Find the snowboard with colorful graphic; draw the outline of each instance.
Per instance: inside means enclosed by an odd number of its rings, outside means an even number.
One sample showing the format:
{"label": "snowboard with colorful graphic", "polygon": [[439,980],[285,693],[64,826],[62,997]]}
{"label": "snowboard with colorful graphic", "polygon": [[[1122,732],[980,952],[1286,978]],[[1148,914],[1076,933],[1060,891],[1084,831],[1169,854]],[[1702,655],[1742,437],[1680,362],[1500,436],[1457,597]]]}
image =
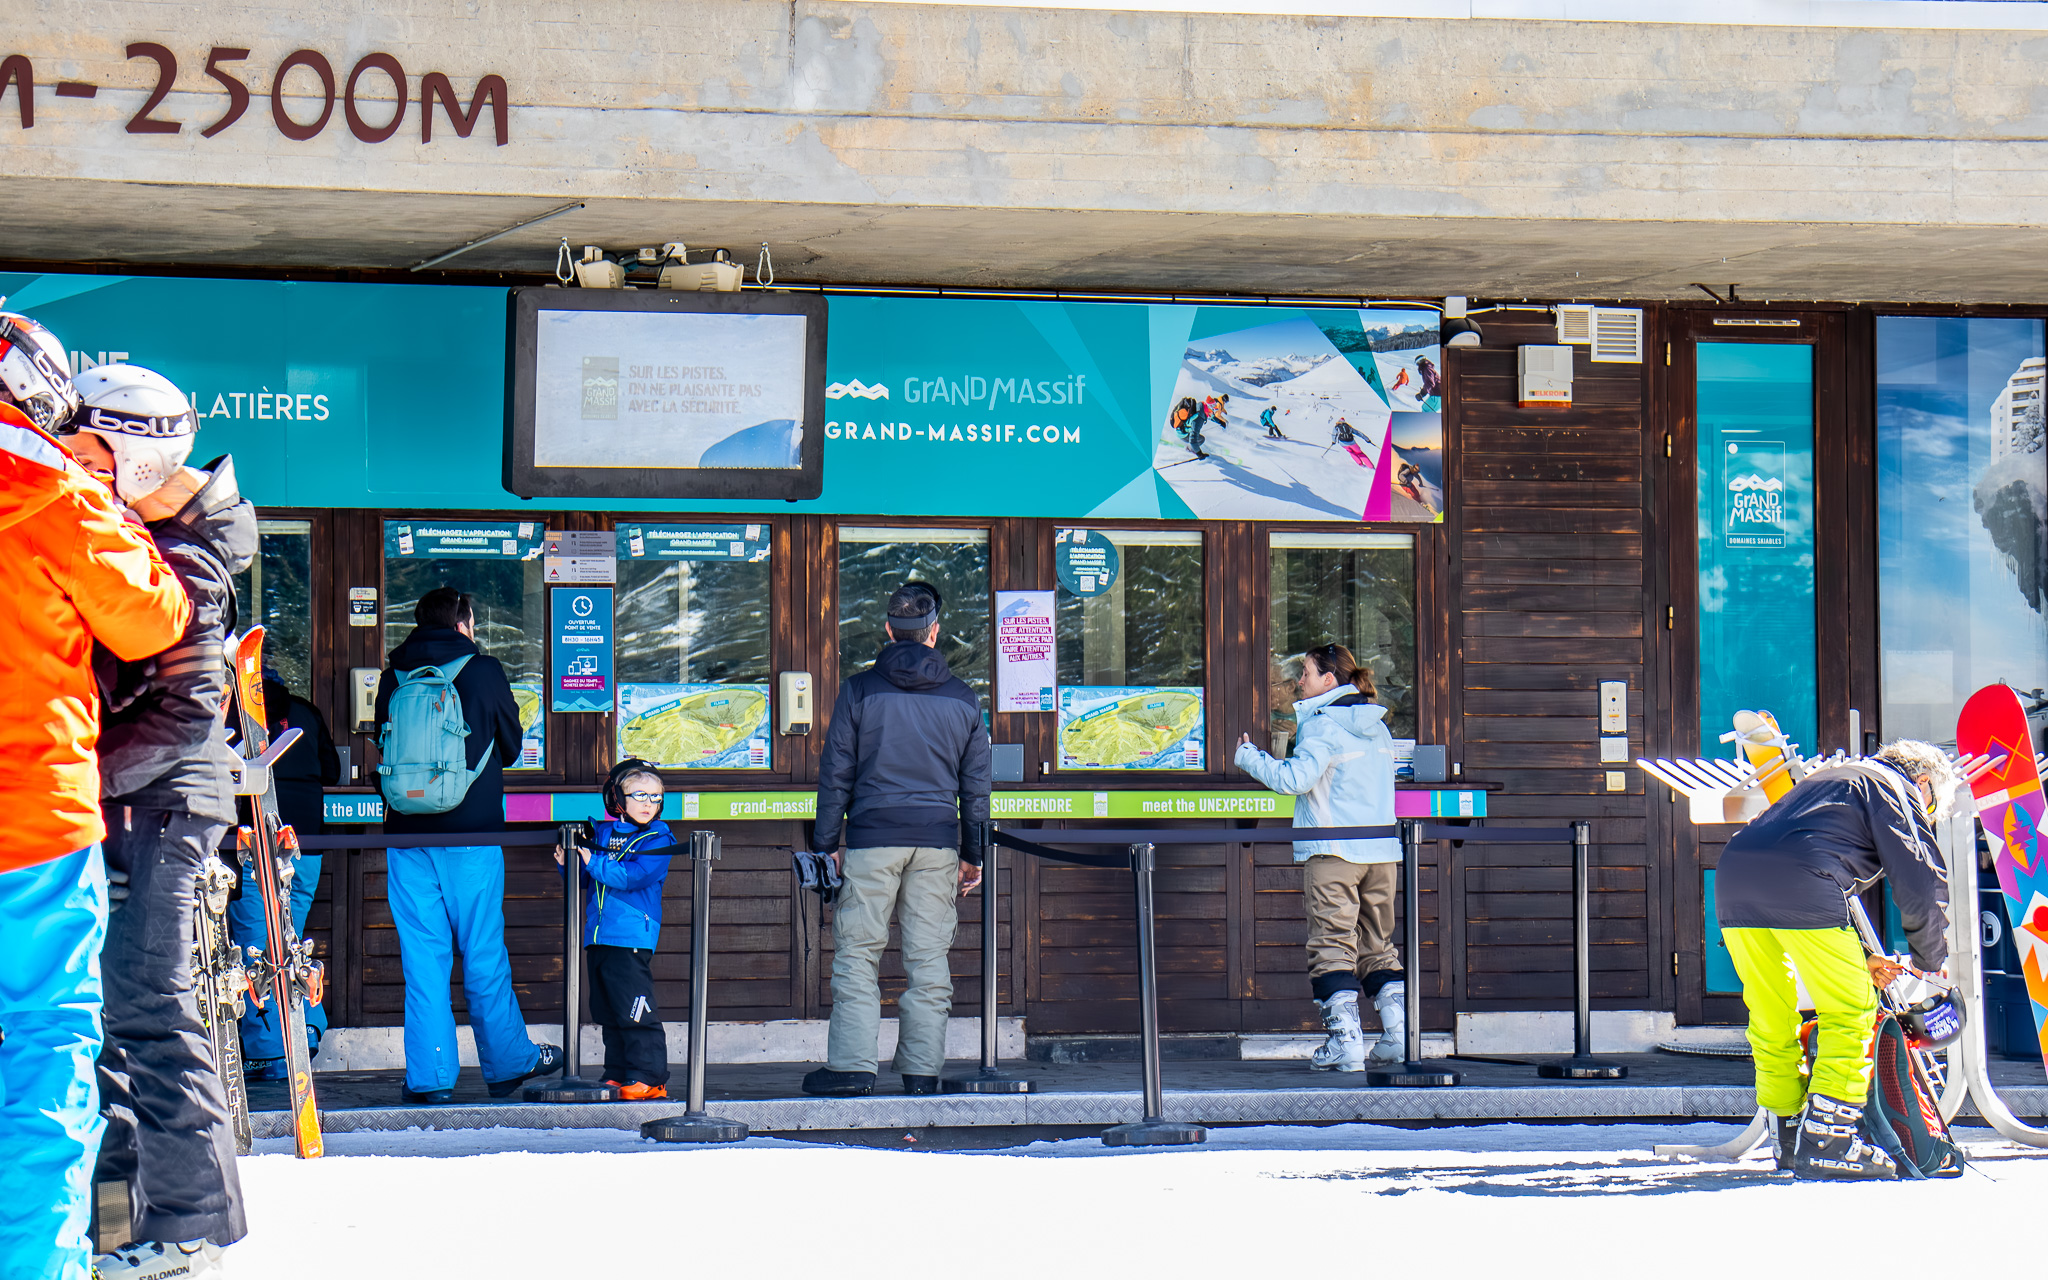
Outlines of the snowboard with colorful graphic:
{"label": "snowboard with colorful graphic", "polygon": [[2016,692],[2002,684],[1981,688],[1964,704],[1957,724],[1957,747],[1960,755],[1988,755],[1993,765],[1972,782],[1982,826],[1995,857],[1995,869],[2011,921],[2044,1060],[2048,1065],[2048,865],[2048,850],[2040,835],[2047,802],[2044,796],[2025,712]]}

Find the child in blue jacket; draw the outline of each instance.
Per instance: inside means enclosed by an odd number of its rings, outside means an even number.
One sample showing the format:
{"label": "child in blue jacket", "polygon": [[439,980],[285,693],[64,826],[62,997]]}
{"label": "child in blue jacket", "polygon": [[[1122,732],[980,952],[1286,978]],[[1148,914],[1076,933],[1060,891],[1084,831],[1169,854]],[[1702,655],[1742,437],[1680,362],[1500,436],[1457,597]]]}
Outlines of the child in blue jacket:
{"label": "child in blue jacket", "polygon": [[[592,1018],[603,1027],[606,1082],[619,1087],[622,1099],[636,1101],[665,1099],[669,1072],[663,1019],[654,997],[651,963],[662,923],[662,895],[676,839],[660,819],[664,785],[650,763],[630,758],[613,767],[604,787],[604,803],[611,818],[593,825],[587,847],[578,846],[585,870],[584,933]],[[565,858],[559,846],[554,853],[559,865]]]}

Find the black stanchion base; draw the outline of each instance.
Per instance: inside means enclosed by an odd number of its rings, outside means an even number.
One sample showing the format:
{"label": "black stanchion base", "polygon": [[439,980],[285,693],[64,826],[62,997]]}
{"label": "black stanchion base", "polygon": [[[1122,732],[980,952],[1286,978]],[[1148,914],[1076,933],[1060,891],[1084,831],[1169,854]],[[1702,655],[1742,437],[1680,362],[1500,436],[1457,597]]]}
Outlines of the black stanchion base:
{"label": "black stanchion base", "polygon": [[526,1087],[522,1092],[522,1100],[531,1103],[570,1104],[612,1102],[619,1100],[619,1090],[600,1081],[590,1081],[575,1077],[566,1077],[556,1081]]}
{"label": "black stanchion base", "polygon": [[1193,1145],[1205,1142],[1208,1135],[1207,1129],[1199,1125],[1148,1118],[1140,1122],[1112,1127],[1101,1134],[1101,1141],[1106,1146],[1118,1147],[1165,1146]]}
{"label": "black stanchion base", "polygon": [[1617,1080],[1627,1078],[1628,1067],[1602,1061],[1592,1057],[1576,1056],[1557,1062],[1540,1064],[1537,1068],[1537,1076],[1548,1079],[1589,1080]]}
{"label": "black stanchion base", "polygon": [[1457,1072],[1438,1068],[1423,1062],[1410,1061],[1380,1069],[1367,1070],[1367,1083],[1374,1087],[1397,1087],[1410,1088],[1453,1087],[1460,1083],[1461,1077]]}
{"label": "black stanchion base", "polygon": [[968,1076],[945,1078],[940,1083],[940,1092],[951,1094],[1015,1094],[1034,1093],[1036,1089],[1035,1080],[1005,1075],[999,1071],[984,1069]]}
{"label": "black stanchion base", "polygon": [[643,1138],[669,1143],[722,1143],[744,1141],[749,1135],[749,1127],[743,1123],[699,1113],[687,1113],[683,1115],[644,1122],[639,1130]]}

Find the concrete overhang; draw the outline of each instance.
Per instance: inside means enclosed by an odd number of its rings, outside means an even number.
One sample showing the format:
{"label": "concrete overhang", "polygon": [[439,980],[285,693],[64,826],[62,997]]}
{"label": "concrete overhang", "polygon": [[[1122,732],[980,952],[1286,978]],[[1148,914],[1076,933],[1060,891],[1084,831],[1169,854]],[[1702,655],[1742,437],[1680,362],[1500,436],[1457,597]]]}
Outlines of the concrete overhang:
{"label": "concrete overhang", "polygon": [[[719,0],[655,12],[624,4],[384,3],[374,15],[316,0],[290,21],[253,0],[207,5],[201,25],[146,0],[108,0],[88,32],[55,28],[34,0],[0,0],[0,24],[34,68],[35,127],[17,128],[15,87],[0,92],[0,256],[11,260],[277,269],[398,269],[574,199],[586,208],[462,255],[449,268],[547,273],[558,237],[616,248],[678,240],[752,259],[765,240],[785,281],[1301,295],[1662,298],[1736,281],[1747,299],[2048,302],[2048,92],[2039,88],[2043,33],[1379,18],[1302,18]],[[319,51],[341,83],[374,52],[395,58],[407,77],[408,112],[393,137],[371,144],[344,126],[344,102],[312,140],[287,139],[272,113],[271,73],[296,49]],[[509,90],[507,144],[495,145],[488,106],[468,138],[436,107],[434,139],[420,140],[422,76],[438,70],[465,103],[483,75],[503,75]],[[144,40],[175,52],[180,70],[151,118],[178,121],[178,133],[128,133],[159,73],[154,59],[123,54]],[[250,48],[232,67],[255,92],[246,115],[210,139],[229,97],[203,70],[213,46]],[[390,76],[373,67],[357,78],[356,115],[373,131],[395,111]],[[278,98],[287,119],[316,120],[324,107],[319,79],[302,67]],[[59,82],[94,85],[93,98],[59,95]]]}

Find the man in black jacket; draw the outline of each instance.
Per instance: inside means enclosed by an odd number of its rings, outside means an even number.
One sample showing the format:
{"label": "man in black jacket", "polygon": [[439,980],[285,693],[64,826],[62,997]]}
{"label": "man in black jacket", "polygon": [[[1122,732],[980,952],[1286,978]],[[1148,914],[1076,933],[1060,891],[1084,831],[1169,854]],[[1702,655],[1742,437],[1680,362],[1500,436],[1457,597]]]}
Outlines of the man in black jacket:
{"label": "man in black jacket", "polygon": [[375,711],[379,725],[387,722],[399,672],[468,660],[452,682],[470,732],[465,742],[469,769],[485,765],[455,808],[436,814],[405,814],[386,803],[385,833],[395,841],[387,851],[387,893],[399,939],[405,984],[405,1102],[448,1103],[459,1071],[458,1039],[449,994],[454,952],[462,952],[464,988],[480,1066],[492,1097],[507,1097],[525,1080],[560,1069],[564,1057],[558,1047],[532,1043],[512,983],[503,920],[504,862],[501,845],[403,847],[404,835],[502,831],[504,826],[502,768],[518,761],[522,734],[516,703],[501,662],[482,654],[474,641],[473,598],[445,585],[424,593],[415,610],[417,627],[394,651],[380,681]]}
{"label": "man in black jacket", "polygon": [[[1778,1116],[1779,1163],[1803,1178],[1888,1178],[1896,1175],[1890,1158],[1861,1137],[1862,1110],[1871,1082],[1870,1046],[1878,1002],[1873,985],[1898,976],[1895,963],[1867,955],[1849,919],[1848,900],[1887,878],[1917,965],[1930,972],[1945,963],[1949,905],[1947,875],[1929,820],[1946,810],[1956,780],[1945,753],[1925,743],[1899,740],[1873,758],[1816,771],[1733,836],[1721,855],[1715,875],[1716,912],[1748,1008],[1758,1104]],[[1795,977],[1813,1003],[1818,1020],[1814,1062],[1806,1069]]]}
{"label": "man in black jacket", "polygon": [[870,668],[845,681],[834,706],[821,757],[813,849],[838,859],[844,881],[835,900],[831,1015],[826,1066],[806,1075],[803,1089],[816,1096],[871,1095],[876,1077],[880,1012],[879,969],[895,911],[908,986],[898,1001],[899,1035],[895,1063],[908,1094],[937,1093],[952,997],[949,952],[957,925],[956,899],[980,884],[991,784],[989,741],[975,692],[954,676],[938,649],[940,599],[935,588],[913,581],[896,590],[888,604],[888,643]]}
{"label": "man in black jacket", "polygon": [[99,1274],[124,1277],[183,1267],[181,1274],[213,1274],[222,1249],[247,1233],[225,1093],[199,1012],[192,962],[198,874],[237,817],[223,714],[230,672],[227,639],[238,621],[233,576],[248,567],[259,547],[254,508],[239,494],[231,459],[223,455],[202,469],[186,466],[197,422],[182,392],[154,372],[118,364],[97,368],[78,380],[85,403],[71,447],[85,468],[108,484],[145,526],[192,601],[191,619],[177,643],[151,658],[128,663],[97,647],[93,663],[103,708],[98,746],[111,912],[100,962],[105,985],[105,1039],[98,1065],[101,1110],[106,1118],[97,1178],[129,1184],[132,1245],[97,1262]]}

